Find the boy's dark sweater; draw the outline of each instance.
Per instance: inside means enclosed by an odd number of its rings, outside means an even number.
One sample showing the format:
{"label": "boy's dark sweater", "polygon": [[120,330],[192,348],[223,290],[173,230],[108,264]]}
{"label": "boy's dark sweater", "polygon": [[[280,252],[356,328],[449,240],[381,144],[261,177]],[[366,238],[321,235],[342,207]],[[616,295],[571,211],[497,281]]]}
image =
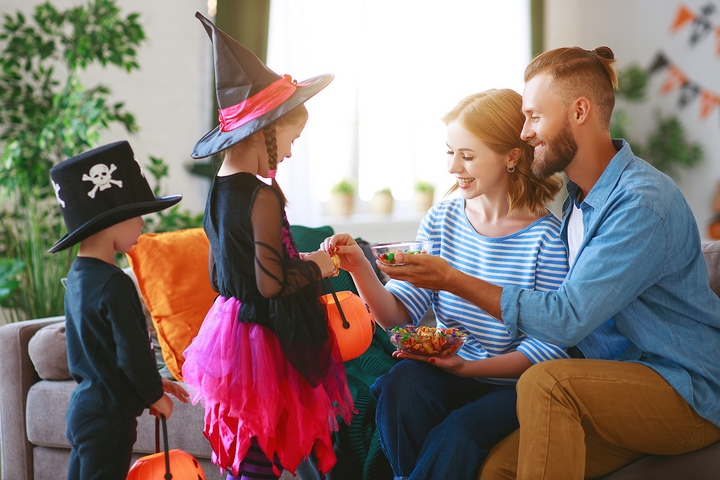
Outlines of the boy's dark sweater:
{"label": "boy's dark sweater", "polygon": [[161,379],[151,347],[142,307],[133,281],[118,267],[95,258],[77,256],[68,275],[65,299],[66,328],[69,371],[78,384],[71,401],[74,405],[104,416],[117,417],[136,417],[147,407],[161,398],[163,394]]}

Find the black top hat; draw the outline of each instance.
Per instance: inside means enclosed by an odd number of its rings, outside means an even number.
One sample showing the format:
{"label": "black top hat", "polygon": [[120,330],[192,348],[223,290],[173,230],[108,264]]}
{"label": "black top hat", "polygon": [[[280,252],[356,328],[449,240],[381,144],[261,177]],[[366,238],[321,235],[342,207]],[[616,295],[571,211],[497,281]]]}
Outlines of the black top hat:
{"label": "black top hat", "polygon": [[289,76],[280,76],[269,69],[249,50],[217,27],[197,11],[196,16],[203,24],[213,43],[214,49],[215,79],[220,125],[202,137],[195,146],[191,156],[197,159],[215,154],[237,143],[270,124],[292,109],[303,103],[325,87],[335,77],[331,74],[320,75],[298,83],[291,80]]}
{"label": "black top hat", "polygon": [[67,227],[68,233],[48,251],[54,253],[65,249],[104,229],[135,217],[159,211],[177,204],[183,195],[176,195],[156,198],[143,174],[130,146],[126,140],[99,147],[59,163],[50,169],[51,181]]}

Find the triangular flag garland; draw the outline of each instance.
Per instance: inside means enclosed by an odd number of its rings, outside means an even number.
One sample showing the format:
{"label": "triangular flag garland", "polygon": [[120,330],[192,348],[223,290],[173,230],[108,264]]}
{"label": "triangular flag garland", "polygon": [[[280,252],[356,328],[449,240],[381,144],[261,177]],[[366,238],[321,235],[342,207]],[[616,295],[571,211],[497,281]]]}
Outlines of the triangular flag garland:
{"label": "triangular flag garland", "polygon": [[661,70],[667,69],[666,76],[659,91],[664,95],[679,89],[679,94],[678,105],[681,109],[685,107],[699,96],[700,98],[700,117],[703,121],[716,109],[720,106],[720,94],[710,91],[701,86],[687,77],[687,75],[674,65],[664,53],[659,52],[647,70],[650,75],[657,73]]}
{"label": "triangular flag garland", "polygon": [[698,42],[706,37],[714,31],[716,42],[716,54],[720,57],[720,24],[711,22],[711,17],[716,16],[717,12],[716,5],[710,3],[700,8],[700,12],[696,13],[683,4],[680,4],[670,29],[671,33],[675,33],[683,27],[691,24],[691,32],[689,40],[690,44],[694,46]]}

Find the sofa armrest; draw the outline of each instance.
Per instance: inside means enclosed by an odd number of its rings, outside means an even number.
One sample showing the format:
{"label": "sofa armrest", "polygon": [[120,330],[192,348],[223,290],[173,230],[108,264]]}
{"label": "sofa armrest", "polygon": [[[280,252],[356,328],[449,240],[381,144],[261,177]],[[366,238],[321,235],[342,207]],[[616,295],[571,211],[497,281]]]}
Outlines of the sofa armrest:
{"label": "sofa armrest", "polygon": [[28,344],[33,335],[44,326],[65,320],[63,316],[17,322],[0,326],[0,470],[3,479],[28,480],[33,479],[33,461],[32,446],[27,439],[26,430],[26,405],[28,390],[39,379],[28,353]]}

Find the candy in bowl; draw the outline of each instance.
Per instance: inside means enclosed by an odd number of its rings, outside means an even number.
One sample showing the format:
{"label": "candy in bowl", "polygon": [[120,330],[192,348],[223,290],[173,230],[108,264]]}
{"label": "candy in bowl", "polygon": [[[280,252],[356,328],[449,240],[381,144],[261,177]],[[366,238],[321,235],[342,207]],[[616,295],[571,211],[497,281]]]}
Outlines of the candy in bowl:
{"label": "candy in bowl", "polygon": [[457,353],[463,345],[468,335],[460,332],[457,328],[440,328],[425,326],[410,326],[400,327],[396,326],[391,328],[386,329],[390,337],[391,342],[401,351],[412,354],[430,356],[448,356]]}
{"label": "candy in bowl", "polygon": [[412,254],[427,254],[431,247],[431,242],[423,241],[406,241],[408,242],[403,242],[376,244],[371,246],[371,249],[375,257],[383,263],[389,265],[402,265],[396,261],[395,256],[397,253]]}

